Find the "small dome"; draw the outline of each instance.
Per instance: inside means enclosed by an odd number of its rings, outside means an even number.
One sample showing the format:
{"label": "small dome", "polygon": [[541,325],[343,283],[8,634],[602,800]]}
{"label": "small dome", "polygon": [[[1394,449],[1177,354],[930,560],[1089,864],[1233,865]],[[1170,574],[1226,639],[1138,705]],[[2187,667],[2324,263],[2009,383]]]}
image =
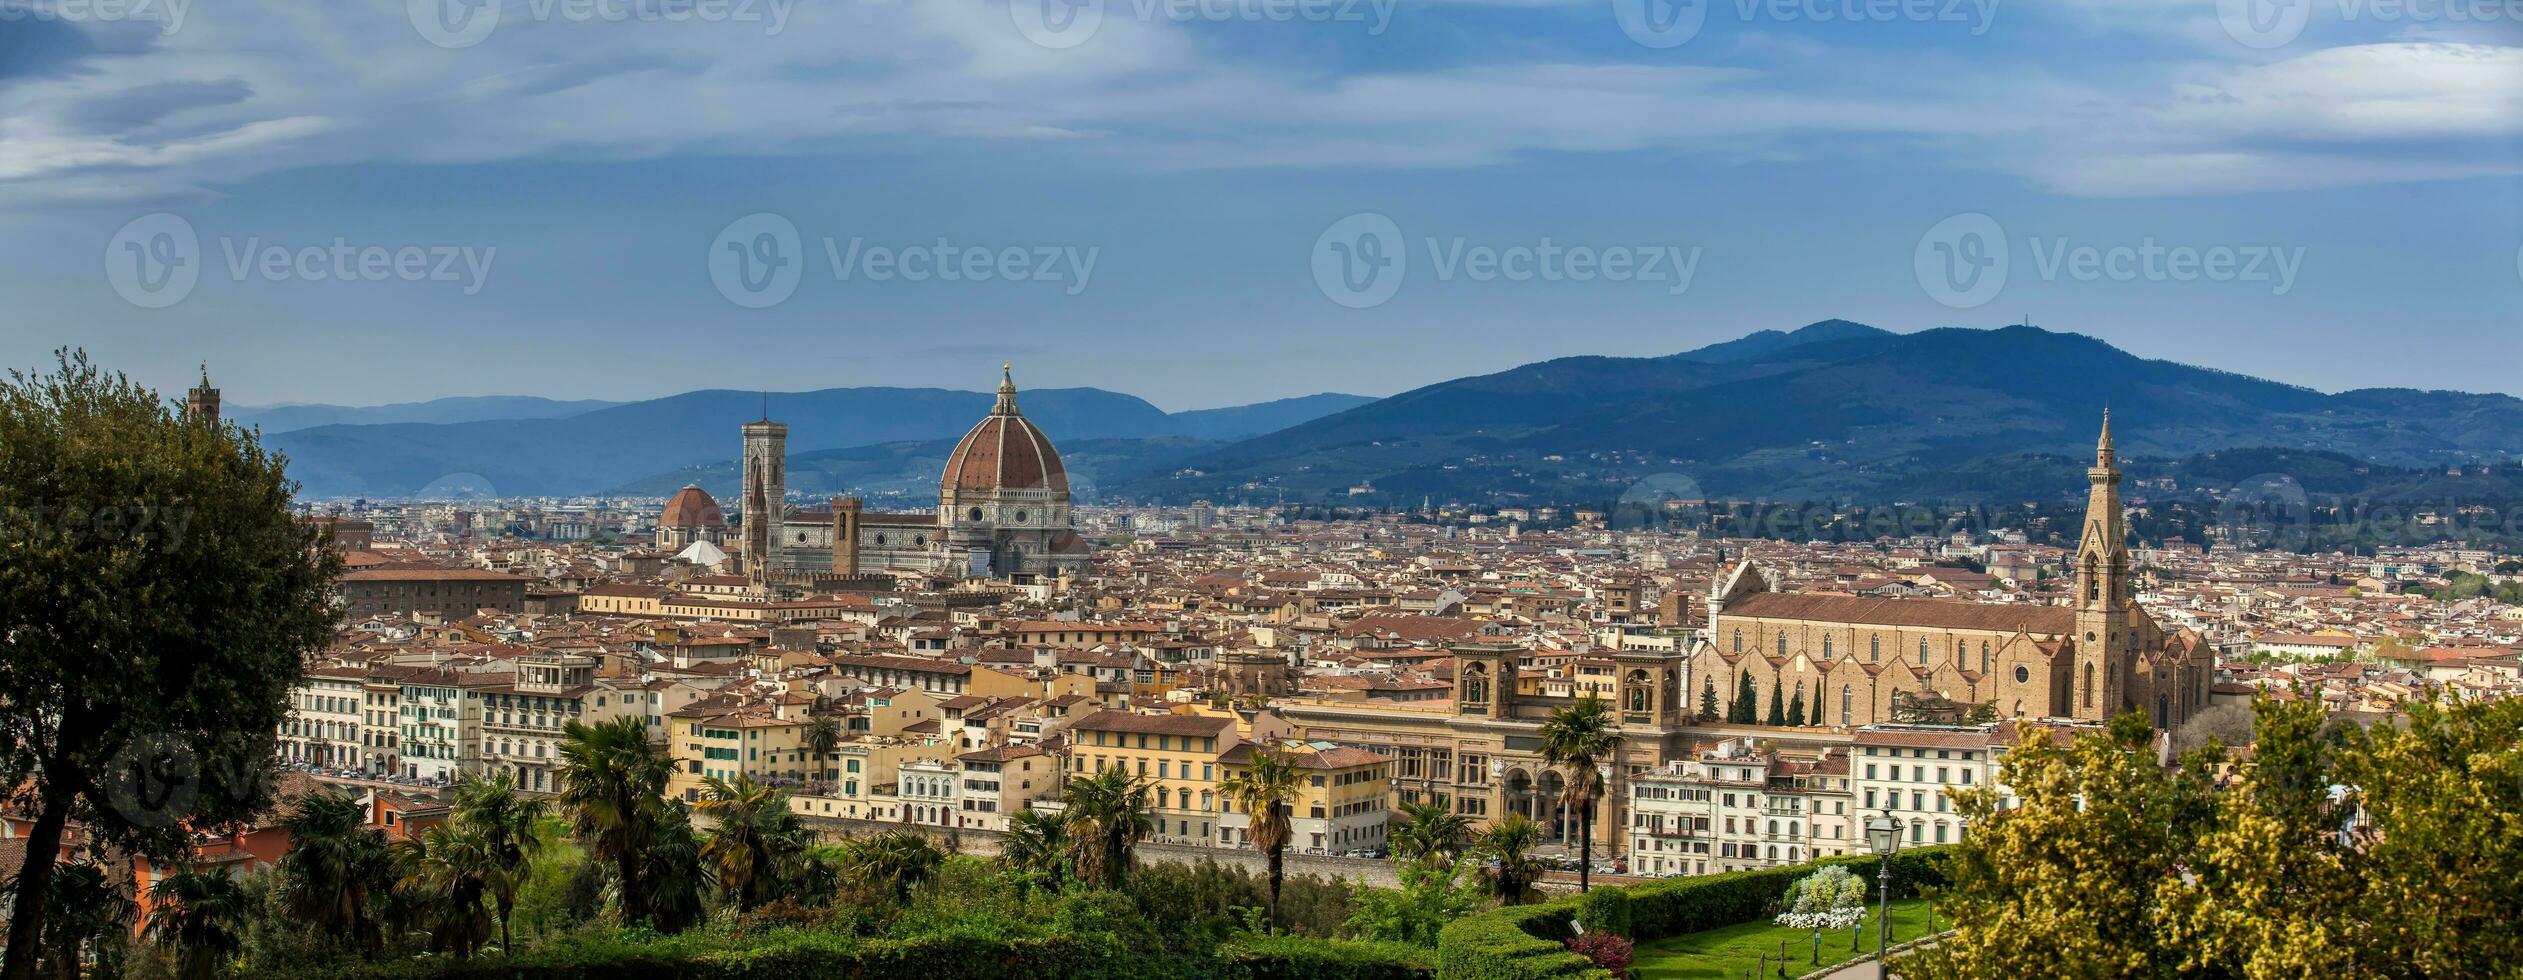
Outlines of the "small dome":
{"label": "small dome", "polygon": [[1003,378],[993,412],[975,425],[958,443],[947,460],[941,479],[941,490],[1051,489],[1065,493],[1070,490],[1063,462],[1049,439],[1017,410],[1013,383],[1003,366]]}
{"label": "small dome", "polygon": [[670,528],[725,528],[727,524],[722,510],[714,499],[695,483],[678,491],[666,504],[660,517],[660,526]]}

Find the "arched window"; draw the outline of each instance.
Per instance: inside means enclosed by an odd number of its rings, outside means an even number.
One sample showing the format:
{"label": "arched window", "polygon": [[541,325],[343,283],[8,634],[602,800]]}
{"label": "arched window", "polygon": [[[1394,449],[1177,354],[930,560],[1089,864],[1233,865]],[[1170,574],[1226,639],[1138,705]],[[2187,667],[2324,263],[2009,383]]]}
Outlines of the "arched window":
{"label": "arched window", "polygon": [[1744,639],[1742,630],[1738,627],[1733,633],[1733,652],[1740,653],[1744,650]]}
{"label": "arched window", "polygon": [[1991,650],[1989,641],[1984,640],[1981,644],[1980,651],[1980,671],[1985,674],[1990,668],[1990,654]]}
{"label": "arched window", "polygon": [[1841,697],[1840,718],[1841,725],[1848,726],[1853,724],[1853,686],[1844,684]]}
{"label": "arched window", "polygon": [[2094,681],[2093,672],[2093,665],[2089,662],[2083,667],[2083,707],[2089,708],[2093,706],[2094,695],[2093,686]]}
{"label": "arched window", "polygon": [[1827,661],[1832,657],[1833,649],[1833,637],[1827,634],[1822,639],[1822,658]]}
{"label": "arched window", "polygon": [[1958,637],[1955,642],[1954,665],[1957,669],[1964,668],[1966,661],[1966,641]]}
{"label": "arched window", "polygon": [[1880,634],[1870,636],[1870,661],[1881,663],[1882,655]]}
{"label": "arched window", "polygon": [[1788,652],[1787,645],[1787,638],[1782,631],[1776,637],[1776,644],[1777,654],[1782,658],[1786,656]]}
{"label": "arched window", "polygon": [[1651,680],[1647,672],[1643,670],[1633,670],[1628,676],[1625,686],[1625,711],[1644,714],[1650,710]]}
{"label": "arched window", "polygon": [[1918,663],[1920,667],[1928,666],[1930,653],[1929,640],[1923,636],[1919,641],[1918,650]]}

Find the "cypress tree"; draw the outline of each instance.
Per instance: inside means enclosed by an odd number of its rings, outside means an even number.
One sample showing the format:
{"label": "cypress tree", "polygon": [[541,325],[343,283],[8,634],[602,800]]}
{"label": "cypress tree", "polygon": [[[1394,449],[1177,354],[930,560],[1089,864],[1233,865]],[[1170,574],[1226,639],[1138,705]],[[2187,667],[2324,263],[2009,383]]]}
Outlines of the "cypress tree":
{"label": "cypress tree", "polygon": [[1741,673],[1737,696],[1732,706],[1729,721],[1738,724],[1752,724],[1757,722],[1757,688],[1747,669]]}
{"label": "cypress tree", "polygon": [[1770,701],[1766,724],[1772,726],[1783,726],[1787,724],[1782,683],[1774,677],[1772,695]]}
{"label": "cypress tree", "polygon": [[1807,723],[1806,714],[1806,704],[1804,684],[1800,681],[1799,686],[1795,690],[1787,712],[1787,725],[1801,727]]}
{"label": "cypress tree", "polygon": [[1713,677],[1704,677],[1698,716],[1698,721],[1714,723],[1720,719],[1718,696],[1713,683]]}

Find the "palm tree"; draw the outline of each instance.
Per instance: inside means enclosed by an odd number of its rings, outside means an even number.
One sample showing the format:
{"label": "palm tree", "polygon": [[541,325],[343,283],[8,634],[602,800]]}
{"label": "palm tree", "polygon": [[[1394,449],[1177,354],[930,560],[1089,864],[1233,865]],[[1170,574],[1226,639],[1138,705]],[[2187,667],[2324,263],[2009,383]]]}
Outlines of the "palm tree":
{"label": "palm tree", "polygon": [[660,932],[675,933],[700,923],[707,915],[702,896],[707,877],[702,863],[702,839],[692,826],[688,809],[679,803],[659,800],[652,808],[654,819],[647,844],[635,857],[636,878],[645,891],[647,923]]}
{"label": "palm tree", "polygon": [[913,888],[934,875],[944,861],[944,855],[923,833],[907,830],[888,830],[850,843],[845,850],[846,869],[851,878],[870,890],[889,895],[897,905],[909,905]]}
{"label": "palm tree", "polygon": [[747,911],[778,896],[799,874],[801,861],[808,859],[811,841],[791,809],[787,794],[740,775],[733,783],[713,776],[705,779],[703,798],[695,809],[714,823],[700,853],[722,893],[733,898],[740,910]]}
{"label": "palm tree", "polygon": [[1069,847],[1068,819],[1065,815],[1029,809],[1013,815],[1001,844],[1001,854],[1009,868],[1024,878],[1029,885],[1037,884],[1056,892],[1063,877],[1063,870]]}
{"label": "palm tree", "polygon": [[1487,874],[1489,890],[1506,904],[1521,904],[1531,897],[1544,870],[1541,862],[1531,856],[1530,851],[1540,841],[1542,830],[1540,825],[1518,812],[1496,823],[1480,837],[1476,849],[1498,862]]}
{"label": "palm tree", "polygon": [[626,716],[591,725],[572,720],[564,725],[558,773],[562,788],[555,801],[570,818],[575,836],[595,859],[612,865],[624,918],[633,922],[651,917],[653,911],[645,884],[640,877],[641,852],[657,834],[664,808],[662,797],[673,769],[673,761],[648,739],[645,723],[641,718]]}
{"label": "palm tree", "polygon": [[77,980],[82,950],[93,944],[98,958],[96,976],[114,976],[122,974],[116,952],[122,945],[105,941],[119,929],[128,929],[134,904],[117,889],[114,879],[98,862],[84,858],[58,867],[48,881],[50,913],[45,922],[41,947],[54,975],[65,980]]}
{"label": "palm tree", "polygon": [[828,764],[844,734],[839,722],[832,714],[814,714],[806,730],[806,742],[815,767],[810,781],[819,788],[818,792],[828,792],[832,774]]}
{"label": "palm tree", "polygon": [[530,874],[532,861],[543,845],[538,830],[549,809],[548,801],[519,795],[513,774],[502,772],[488,779],[466,779],[456,786],[450,820],[482,837],[492,861],[486,887],[499,916],[502,951],[514,950],[510,921],[519,891]]}
{"label": "palm tree", "polygon": [[1543,761],[1566,770],[1567,781],[1562,796],[1563,802],[1578,811],[1580,828],[1580,892],[1590,888],[1591,842],[1595,806],[1606,790],[1601,767],[1613,754],[1621,740],[1605,700],[1590,694],[1572,705],[1557,709],[1539,731]]}
{"label": "palm tree", "polygon": [[1284,873],[1284,851],[1292,834],[1290,804],[1301,791],[1304,777],[1292,761],[1266,749],[1256,747],[1247,768],[1230,775],[1219,788],[1233,806],[1244,810],[1249,816],[1249,835],[1256,847],[1266,852],[1271,921],[1274,929],[1278,924],[1280,895]]}
{"label": "palm tree", "polygon": [[1071,859],[1081,879],[1103,887],[1119,888],[1125,878],[1137,843],[1154,833],[1149,786],[1116,764],[1091,777],[1070,780],[1066,794]]}
{"label": "palm tree", "polygon": [[356,798],[321,792],[302,796],[281,824],[289,833],[292,848],[280,860],[284,896],[292,916],[316,926],[321,933],[354,938],[373,952],[380,940],[369,910],[372,897],[381,897],[393,884],[392,858],[383,830],[366,826],[366,812]]}
{"label": "palm tree", "polygon": [[1465,852],[1471,837],[1469,821],[1440,804],[1405,802],[1400,805],[1406,818],[1388,834],[1396,862],[1417,862],[1432,865],[1451,864]]}
{"label": "palm tree", "polygon": [[490,938],[491,914],[485,898],[497,862],[490,843],[481,833],[451,822],[431,827],[419,837],[398,841],[394,852],[400,876],[396,890],[416,907],[426,922],[435,946],[467,959]]}
{"label": "palm tree", "polygon": [[168,873],[149,890],[152,906],[145,934],[151,941],[175,949],[178,975],[186,980],[206,980],[215,974],[222,959],[235,953],[242,945],[241,929],[247,911],[245,898],[239,884],[224,871],[206,871],[186,866]]}

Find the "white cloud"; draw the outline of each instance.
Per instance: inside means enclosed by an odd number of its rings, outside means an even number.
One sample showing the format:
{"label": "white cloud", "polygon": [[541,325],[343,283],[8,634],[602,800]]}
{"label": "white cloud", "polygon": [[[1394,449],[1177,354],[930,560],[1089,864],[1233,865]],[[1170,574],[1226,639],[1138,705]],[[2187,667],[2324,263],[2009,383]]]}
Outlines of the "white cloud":
{"label": "white cloud", "polygon": [[[1955,166],[1997,169],[2067,194],[2191,194],[2511,173],[2523,110],[2523,48],[2412,42],[2318,49],[2264,63],[2185,64],[2078,81],[2030,67],[1986,67],[1795,43],[1741,44],[1723,67],[1656,61],[1608,36],[1602,61],[1570,56],[1474,66],[1343,72],[1223,56],[1201,44],[1203,30],[1133,17],[1131,0],[1111,0],[1092,40],[1072,50],[1041,48],[1016,30],[1003,3],[879,0],[801,6],[775,35],[757,23],[533,22],[519,0],[487,42],[453,51],[425,43],[405,18],[404,0],[364,0],[350,7],[205,6],[152,49],[88,55],[81,69],[0,85],[0,207],[165,199],[288,168],[361,162],[454,163],[543,158],[830,152],[876,136],[989,146],[988,141],[1057,141],[1107,152],[1124,165],[1172,167],[1486,166],[1536,152],[1675,151],[1763,159],[1798,155],[1818,140],[1886,140],[1908,153],[1928,146]],[[2483,144],[2447,157],[2443,140]],[[2396,144],[2432,140],[2424,156]]]}

